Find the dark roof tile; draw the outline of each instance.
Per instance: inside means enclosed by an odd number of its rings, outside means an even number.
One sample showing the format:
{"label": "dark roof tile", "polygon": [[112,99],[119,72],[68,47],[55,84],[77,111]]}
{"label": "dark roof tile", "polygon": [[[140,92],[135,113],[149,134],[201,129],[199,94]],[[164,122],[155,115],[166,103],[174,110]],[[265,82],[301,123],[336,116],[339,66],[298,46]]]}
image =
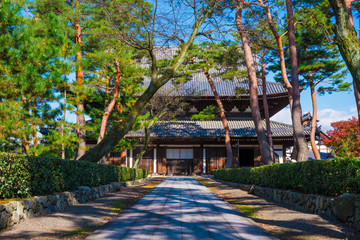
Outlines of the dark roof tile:
{"label": "dark roof tile", "polygon": [[[224,137],[225,134],[222,122],[218,120],[212,121],[161,121],[157,122],[151,134],[151,137],[220,137]],[[232,120],[228,121],[231,134],[231,136],[236,137],[255,137],[256,133],[252,119],[244,119],[242,120]],[[293,136],[293,131],[292,126],[287,124],[271,121],[271,129],[273,137],[289,137]],[[140,130],[135,132],[133,131],[128,133],[127,137],[144,137],[144,130]],[[305,135],[310,135],[310,130],[304,130]],[[265,122],[263,119],[262,123],[265,129]]]}

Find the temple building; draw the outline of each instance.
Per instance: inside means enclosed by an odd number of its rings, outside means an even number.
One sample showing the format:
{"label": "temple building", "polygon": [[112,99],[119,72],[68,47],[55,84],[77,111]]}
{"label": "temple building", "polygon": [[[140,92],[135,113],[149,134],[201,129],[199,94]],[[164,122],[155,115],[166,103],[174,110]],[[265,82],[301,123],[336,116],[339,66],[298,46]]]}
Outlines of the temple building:
{"label": "temple building", "polygon": [[[210,105],[216,106],[215,99],[206,79],[195,79],[184,84],[187,89],[193,89],[201,91],[201,95],[196,94],[184,96],[188,105],[183,109],[185,114],[178,119],[169,121],[158,121],[151,133],[151,140],[148,150],[140,162],[140,167],[149,169],[150,173],[169,174],[210,174],[214,169],[223,168],[226,160],[225,133],[223,125],[220,119],[215,119],[211,121],[191,121],[190,117]],[[239,86],[244,89],[248,88],[248,83],[232,81],[214,80],[215,85],[224,106],[229,125],[233,150],[233,167],[248,167],[261,165],[260,151],[251,114],[249,94],[235,95],[236,90]],[[285,162],[285,149],[293,145],[293,130],[291,125],[278,122],[271,121],[271,130],[273,138],[276,161],[280,163]],[[108,157],[108,162],[131,167],[140,151],[144,140],[144,131],[128,132],[127,137],[139,143],[135,149],[130,149],[123,153],[111,153]],[[267,82],[267,94],[270,116],[274,115],[288,105],[287,90],[279,83]],[[264,112],[262,106],[262,86],[259,84],[259,100],[262,117],[264,117]],[[311,130],[305,130],[306,135],[309,136]],[[263,124],[265,129],[265,120]]]}
{"label": "temple building", "polygon": [[[179,106],[182,113],[171,120],[157,122],[150,135],[150,144],[140,163],[140,167],[149,169],[150,173],[173,175],[174,174],[211,174],[214,169],[223,168],[226,160],[225,133],[223,125],[219,117],[211,121],[190,121],[191,116],[201,111],[210,105],[217,106],[213,93],[207,80],[203,73],[197,73],[188,81],[180,86],[177,91],[165,91],[174,85],[173,80],[167,83],[158,94],[170,98],[181,97],[186,103],[185,107]],[[213,80],[217,91],[224,106],[227,119],[229,124],[233,154],[233,167],[249,167],[261,165],[261,156],[253,121],[251,116],[250,100],[248,90],[250,85],[246,79],[225,80],[218,76],[214,75]],[[273,139],[276,162],[285,163],[286,149],[293,145],[293,130],[291,125],[278,122],[271,121],[271,130]],[[144,130],[129,132],[125,137],[138,142],[135,149],[129,149],[122,153],[110,153],[107,157],[108,163],[132,167],[137,156],[142,148],[144,140]],[[274,115],[287,106],[289,103],[287,90],[279,83],[267,82],[267,95],[270,117]],[[259,82],[258,91],[259,104],[262,117],[264,119],[264,111],[262,101],[262,86]],[[161,57],[169,59],[169,51],[164,51],[167,55]],[[305,134],[308,138],[311,130],[305,130]],[[265,120],[261,121],[266,130]]]}

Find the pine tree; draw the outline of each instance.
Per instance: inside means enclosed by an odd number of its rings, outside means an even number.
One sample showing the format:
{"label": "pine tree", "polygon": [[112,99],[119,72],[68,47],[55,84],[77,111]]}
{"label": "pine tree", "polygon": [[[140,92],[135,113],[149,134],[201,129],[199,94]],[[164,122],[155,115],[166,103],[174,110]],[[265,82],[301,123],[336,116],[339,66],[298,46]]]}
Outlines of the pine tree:
{"label": "pine tree", "polygon": [[28,18],[20,15],[21,7],[14,1],[5,1],[1,2],[0,16],[2,32],[0,37],[1,49],[0,63],[1,83],[2,81],[0,108],[4,110],[1,119],[3,127],[2,134],[9,141],[20,143],[23,154],[38,154],[38,130],[55,119],[58,113],[52,110],[49,104],[52,101],[56,100],[56,87],[61,80],[61,67],[63,63],[60,60],[60,53],[62,48],[66,41],[63,31],[58,30],[64,28],[60,20],[55,14],[49,13],[40,16]]}
{"label": "pine tree", "polygon": [[333,29],[335,34],[335,41],[339,48],[341,54],[343,58],[346,63],[348,68],[352,75],[356,86],[360,93],[360,69],[359,62],[360,56],[359,52],[360,48],[360,43],[357,37],[356,32],[351,21],[351,18],[349,14],[347,5],[345,0],[329,0],[330,5],[334,13],[337,22],[333,25]]}
{"label": "pine tree", "polygon": [[235,21],[242,43],[245,56],[245,60],[248,71],[249,82],[250,98],[250,104],[252,112],[252,117],[254,122],[258,140],[263,163],[266,164],[271,164],[272,162],[271,152],[264,129],[261,123],[261,118],[258,100],[258,94],[257,96],[258,89],[256,72],[254,59],[248,35],[244,25],[243,20],[244,0],[238,0],[236,6],[236,14]]}
{"label": "pine tree", "polygon": [[85,116],[86,112],[85,107],[85,101],[92,91],[92,89],[88,87],[88,68],[91,64],[87,58],[85,53],[94,51],[99,40],[89,39],[89,34],[83,34],[91,29],[92,21],[88,20],[92,18],[93,11],[97,11],[90,2],[81,0],[59,1],[36,0],[36,1],[29,1],[29,10],[36,16],[41,16],[50,13],[55,14],[59,17],[66,27],[63,30],[69,42],[69,52],[67,58],[68,63],[72,64],[72,70],[75,74],[75,81],[69,78],[68,77],[70,90],[67,94],[67,103],[75,107],[71,109],[77,114],[77,121],[75,127],[77,131],[78,147],[76,154],[75,159],[79,159],[87,150],[86,143],[86,131],[91,129],[86,126]]}
{"label": "pine tree", "polygon": [[296,27],[295,34],[297,41],[296,43],[299,67],[299,73],[301,77],[300,84],[303,86],[310,88],[313,108],[310,139],[313,152],[316,159],[320,161],[320,154],[316,145],[315,140],[317,117],[317,105],[316,97],[317,93],[321,94],[330,93],[338,91],[348,91],[351,85],[345,81],[346,70],[344,69],[345,65],[340,59],[340,54],[334,42],[325,35],[324,32],[331,32],[330,25],[331,27],[330,19],[326,16],[328,8],[328,3],[324,1],[323,3],[311,8],[304,8],[296,14],[298,21],[302,21],[305,23]]}

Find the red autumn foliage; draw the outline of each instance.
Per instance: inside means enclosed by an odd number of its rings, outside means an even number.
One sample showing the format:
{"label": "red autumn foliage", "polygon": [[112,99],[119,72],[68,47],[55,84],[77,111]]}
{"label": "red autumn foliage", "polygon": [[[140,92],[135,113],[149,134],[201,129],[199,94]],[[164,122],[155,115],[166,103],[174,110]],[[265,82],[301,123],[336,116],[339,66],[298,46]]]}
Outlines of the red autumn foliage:
{"label": "red autumn foliage", "polygon": [[347,120],[336,122],[331,123],[333,130],[326,131],[330,138],[331,139],[324,139],[324,144],[328,147],[330,147],[337,156],[348,157],[353,156],[360,157],[360,128],[358,120],[354,117]]}

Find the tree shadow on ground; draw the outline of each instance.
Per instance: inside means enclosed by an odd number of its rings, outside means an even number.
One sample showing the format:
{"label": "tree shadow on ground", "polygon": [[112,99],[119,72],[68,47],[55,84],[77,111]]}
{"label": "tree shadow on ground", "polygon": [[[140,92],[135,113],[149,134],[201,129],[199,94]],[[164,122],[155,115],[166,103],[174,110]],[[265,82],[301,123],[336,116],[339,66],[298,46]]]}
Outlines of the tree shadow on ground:
{"label": "tree shadow on ground", "polygon": [[[332,238],[341,239],[360,239],[357,232],[353,229],[340,222],[336,219],[298,211],[282,204],[276,203],[269,199],[264,199],[248,193],[239,189],[211,179],[202,179],[205,181],[209,181],[207,187],[213,190],[225,200],[234,205],[239,204],[246,206],[252,206],[258,210],[256,215],[252,219],[269,231],[281,239],[313,239],[315,236],[324,239]],[[262,218],[262,213],[269,214],[269,213],[274,215],[265,219]]]}
{"label": "tree shadow on ground", "polygon": [[[81,239],[88,235],[119,214],[113,209],[117,202],[126,200],[130,206],[133,204],[146,193],[149,189],[144,186],[155,184],[164,179],[164,178],[159,177],[157,178],[150,178],[139,184],[124,188],[121,191],[110,193],[103,197],[98,199],[81,204],[77,204],[69,207],[61,212],[56,212],[25,220],[0,232],[0,239],[72,239],[75,237]],[[61,226],[62,222],[65,225]]]}

